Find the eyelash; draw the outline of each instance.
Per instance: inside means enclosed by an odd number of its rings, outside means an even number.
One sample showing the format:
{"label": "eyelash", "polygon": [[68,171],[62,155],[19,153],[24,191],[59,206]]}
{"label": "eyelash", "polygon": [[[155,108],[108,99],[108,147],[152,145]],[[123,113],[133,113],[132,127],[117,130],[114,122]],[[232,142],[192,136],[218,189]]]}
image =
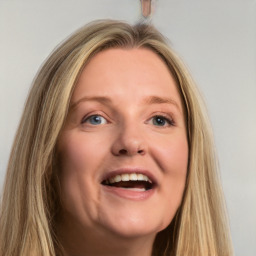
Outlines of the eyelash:
{"label": "eyelash", "polygon": [[81,122],[81,124],[87,123],[85,122],[88,121],[90,118],[99,116],[100,117],[104,118],[106,121],[107,122],[109,121],[101,114],[96,113],[88,116],[83,117],[83,118]]}
{"label": "eyelash", "polygon": [[153,116],[149,119],[149,121],[153,119],[154,118],[160,118],[167,122],[167,125],[160,125],[160,126],[158,125],[154,125],[157,126],[158,126],[162,128],[165,128],[171,126],[175,126],[175,122],[174,122],[173,118],[171,118],[168,116],[161,114],[157,114]]}
{"label": "eyelash", "polygon": [[[148,119],[147,123],[149,123],[154,118],[156,118],[164,120],[166,123],[167,121],[167,126],[166,124],[162,125],[157,125],[153,123],[153,120],[152,123],[152,125],[157,126],[163,128],[165,128],[171,126],[175,126],[175,123],[173,119],[168,116],[161,114],[157,114]],[[90,118],[95,117],[100,117],[104,118],[106,122],[104,124],[108,123],[108,121],[103,115],[96,113],[88,116],[86,116],[82,119],[81,124],[85,124]],[[99,123],[98,125],[100,125],[103,123]],[[95,126],[97,126],[97,125],[96,123]],[[91,125],[93,125],[92,123]]]}

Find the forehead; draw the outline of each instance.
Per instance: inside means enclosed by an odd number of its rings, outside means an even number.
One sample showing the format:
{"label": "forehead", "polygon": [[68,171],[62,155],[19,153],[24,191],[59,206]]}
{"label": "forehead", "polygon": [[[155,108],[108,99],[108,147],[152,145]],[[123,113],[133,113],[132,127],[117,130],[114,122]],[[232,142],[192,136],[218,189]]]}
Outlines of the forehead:
{"label": "forehead", "polygon": [[172,96],[180,99],[180,97],[175,80],[166,64],[156,53],[149,49],[145,48],[122,49],[114,48],[97,53],[87,64],[81,74],[73,94],[72,101],[76,101],[83,96],[107,96],[114,95],[118,98],[131,99],[128,97],[132,97],[135,103],[140,97],[153,95],[160,97]]}

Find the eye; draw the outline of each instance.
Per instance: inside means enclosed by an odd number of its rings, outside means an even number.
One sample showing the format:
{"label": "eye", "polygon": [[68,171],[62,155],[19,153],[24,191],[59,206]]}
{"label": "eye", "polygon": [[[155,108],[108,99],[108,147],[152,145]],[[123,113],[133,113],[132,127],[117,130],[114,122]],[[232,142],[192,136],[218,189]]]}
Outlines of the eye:
{"label": "eye", "polygon": [[82,123],[88,123],[92,125],[97,125],[106,124],[107,122],[107,120],[103,117],[99,115],[92,115],[82,120]]}
{"label": "eye", "polygon": [[173,126],[174,124],[173,120],[166,117],[159,115],[157,115],[151,118],[152,121],[151,121],[153,125],[158,126],[164,127],[167,126]]}

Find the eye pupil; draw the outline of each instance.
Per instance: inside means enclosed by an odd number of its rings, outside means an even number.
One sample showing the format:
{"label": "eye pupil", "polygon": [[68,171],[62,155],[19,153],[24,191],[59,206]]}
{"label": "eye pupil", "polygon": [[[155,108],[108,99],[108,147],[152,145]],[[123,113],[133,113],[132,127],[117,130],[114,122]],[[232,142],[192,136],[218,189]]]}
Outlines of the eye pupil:
{"label": "eye pupil", "polygon": [[92,116],[89,118],[90,123],[95,125],[96,124],[101,124],[102,121],[100,116],[96,115]]}
{"label": "eye pupil", "polygon": [[166,122],[165,118],[158,116],[156,116],[153,120],[153,124],[156,125],[160,126],[164,126]]}

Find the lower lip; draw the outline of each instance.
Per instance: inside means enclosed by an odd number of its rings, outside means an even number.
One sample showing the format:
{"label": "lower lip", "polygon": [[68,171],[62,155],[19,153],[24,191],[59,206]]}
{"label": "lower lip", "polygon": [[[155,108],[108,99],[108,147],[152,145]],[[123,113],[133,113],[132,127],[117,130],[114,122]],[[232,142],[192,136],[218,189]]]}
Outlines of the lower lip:
{"label": "lower lip", "polygon": [[107,193],[111,193],[118,196],[123,198],[132,200],[136,200],[141,201],[139,200],[144,200],[148,199],[154,194],[155,190],[155,188],[144,191],[135,191],[123,188],[111,186],[104,186],[103,184],[103,188]]}

